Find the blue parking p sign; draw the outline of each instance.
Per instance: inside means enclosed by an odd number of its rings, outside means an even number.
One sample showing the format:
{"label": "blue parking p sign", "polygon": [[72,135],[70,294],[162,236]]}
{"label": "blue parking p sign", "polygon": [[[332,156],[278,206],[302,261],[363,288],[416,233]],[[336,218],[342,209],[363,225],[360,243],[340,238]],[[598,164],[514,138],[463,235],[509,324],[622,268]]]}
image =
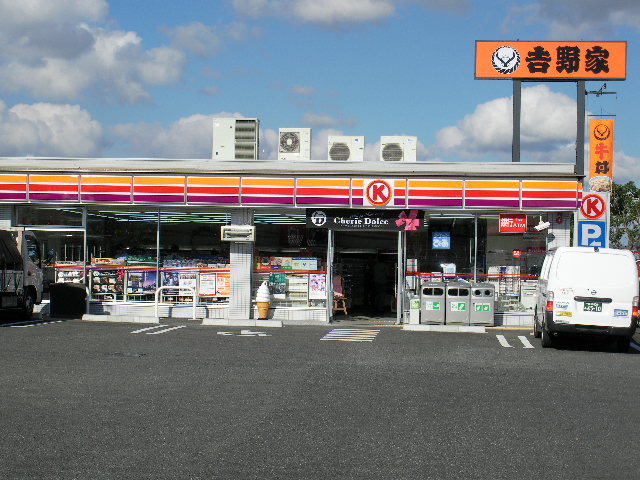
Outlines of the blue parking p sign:
{"label": "blue parking p sign", "polygon": [[578,246],[593,247],[606,247],[607,244],[606,240],[607,232],[606,225],[607,225],[605,221],[594,221],[578,220]]}

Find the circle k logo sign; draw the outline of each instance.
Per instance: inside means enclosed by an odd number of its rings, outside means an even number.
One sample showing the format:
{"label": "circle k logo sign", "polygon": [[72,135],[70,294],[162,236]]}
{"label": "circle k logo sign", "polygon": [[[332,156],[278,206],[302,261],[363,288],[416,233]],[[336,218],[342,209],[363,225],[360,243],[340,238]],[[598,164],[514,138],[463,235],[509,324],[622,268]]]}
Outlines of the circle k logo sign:
{"label": "circle k logo sign", "polygon": [[383,206],[388,204],[392,197],[392,190],[390,184],[384,180],[378,179],[370,182],[367,186],[365,192],[365,196],[370,205],[375,206]]}

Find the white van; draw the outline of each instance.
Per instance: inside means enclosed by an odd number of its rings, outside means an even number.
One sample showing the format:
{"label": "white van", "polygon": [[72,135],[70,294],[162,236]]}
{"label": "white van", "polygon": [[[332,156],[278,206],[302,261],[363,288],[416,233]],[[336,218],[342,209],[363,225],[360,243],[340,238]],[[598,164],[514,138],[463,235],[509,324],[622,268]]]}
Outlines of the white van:
{"label": "white van", "polygon": [[543,264],[536,292],[536,303],[534,315],[534,336],[541,339],[543,349],[551,347],[557,335],[564,333],[612,335],[617,337],[618,346],[621,351],[627,351],[638,322],[639,282],[634,256],[631,251],[606,248],[590,247],[561,247],[548,252]]}

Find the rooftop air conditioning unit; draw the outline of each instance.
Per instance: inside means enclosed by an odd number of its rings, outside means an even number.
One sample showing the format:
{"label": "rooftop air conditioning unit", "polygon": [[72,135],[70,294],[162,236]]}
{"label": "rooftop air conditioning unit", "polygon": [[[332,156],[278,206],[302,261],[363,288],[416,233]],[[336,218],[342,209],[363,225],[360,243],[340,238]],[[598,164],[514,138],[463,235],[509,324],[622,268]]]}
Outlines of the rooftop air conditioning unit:
{"label": "rooftop air conditioning unit", "polygon": [[257,160],[259,149],[259,120],[256,118],[231,118],[224,117],[213,119],[213,143],[212,160],[233,160],[240,159]]}
{"label": "rooftop air conditioning unit", "polygon": [[279,131],[279,140],[278,159],[288,161],[308,161],[311,157],[311,128],[281,128]]}
{"label": "rooftop air conditioning unit", "polygon": [[384,162],[417,162],[417,137],[413,136],[381,136],[380,155],[380,160]]}
{"label": "rooftop air conditioning unit", "polygon": [[328,136],[328,160],[334,162],[364,162],[364,151],[365,143],[364,136]]}
{"label": "rooftop air conditioning unit", "polygon": [[255,239],[255,226],[243,225],[222,225],[221,228],[221,241],[247,242],[253,242]]}

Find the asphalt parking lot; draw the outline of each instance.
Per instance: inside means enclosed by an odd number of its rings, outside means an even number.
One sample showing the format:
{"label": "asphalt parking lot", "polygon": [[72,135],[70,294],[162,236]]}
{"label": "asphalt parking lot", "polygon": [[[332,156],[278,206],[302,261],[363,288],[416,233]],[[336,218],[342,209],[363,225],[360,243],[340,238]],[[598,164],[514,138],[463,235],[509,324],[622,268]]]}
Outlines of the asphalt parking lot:
{"label": "asphalt parking lot", "polygon": [[20,479],[45,478],[474,478],[635,478],[640,464],[636,456],[638,411],[635,406],[640,381],[638,347],[623,354],[607,341],[563,342],[558,349],[543,349],[529,331],[497,329],[484,334],[407,332],[394,327],[287,327],[275,329],[207,327],[187,322],[168,321],[156,326],[83,322],[72,320],[0,324],[0,349],[3,410],[0,425],[3,436],[0,478]]}

